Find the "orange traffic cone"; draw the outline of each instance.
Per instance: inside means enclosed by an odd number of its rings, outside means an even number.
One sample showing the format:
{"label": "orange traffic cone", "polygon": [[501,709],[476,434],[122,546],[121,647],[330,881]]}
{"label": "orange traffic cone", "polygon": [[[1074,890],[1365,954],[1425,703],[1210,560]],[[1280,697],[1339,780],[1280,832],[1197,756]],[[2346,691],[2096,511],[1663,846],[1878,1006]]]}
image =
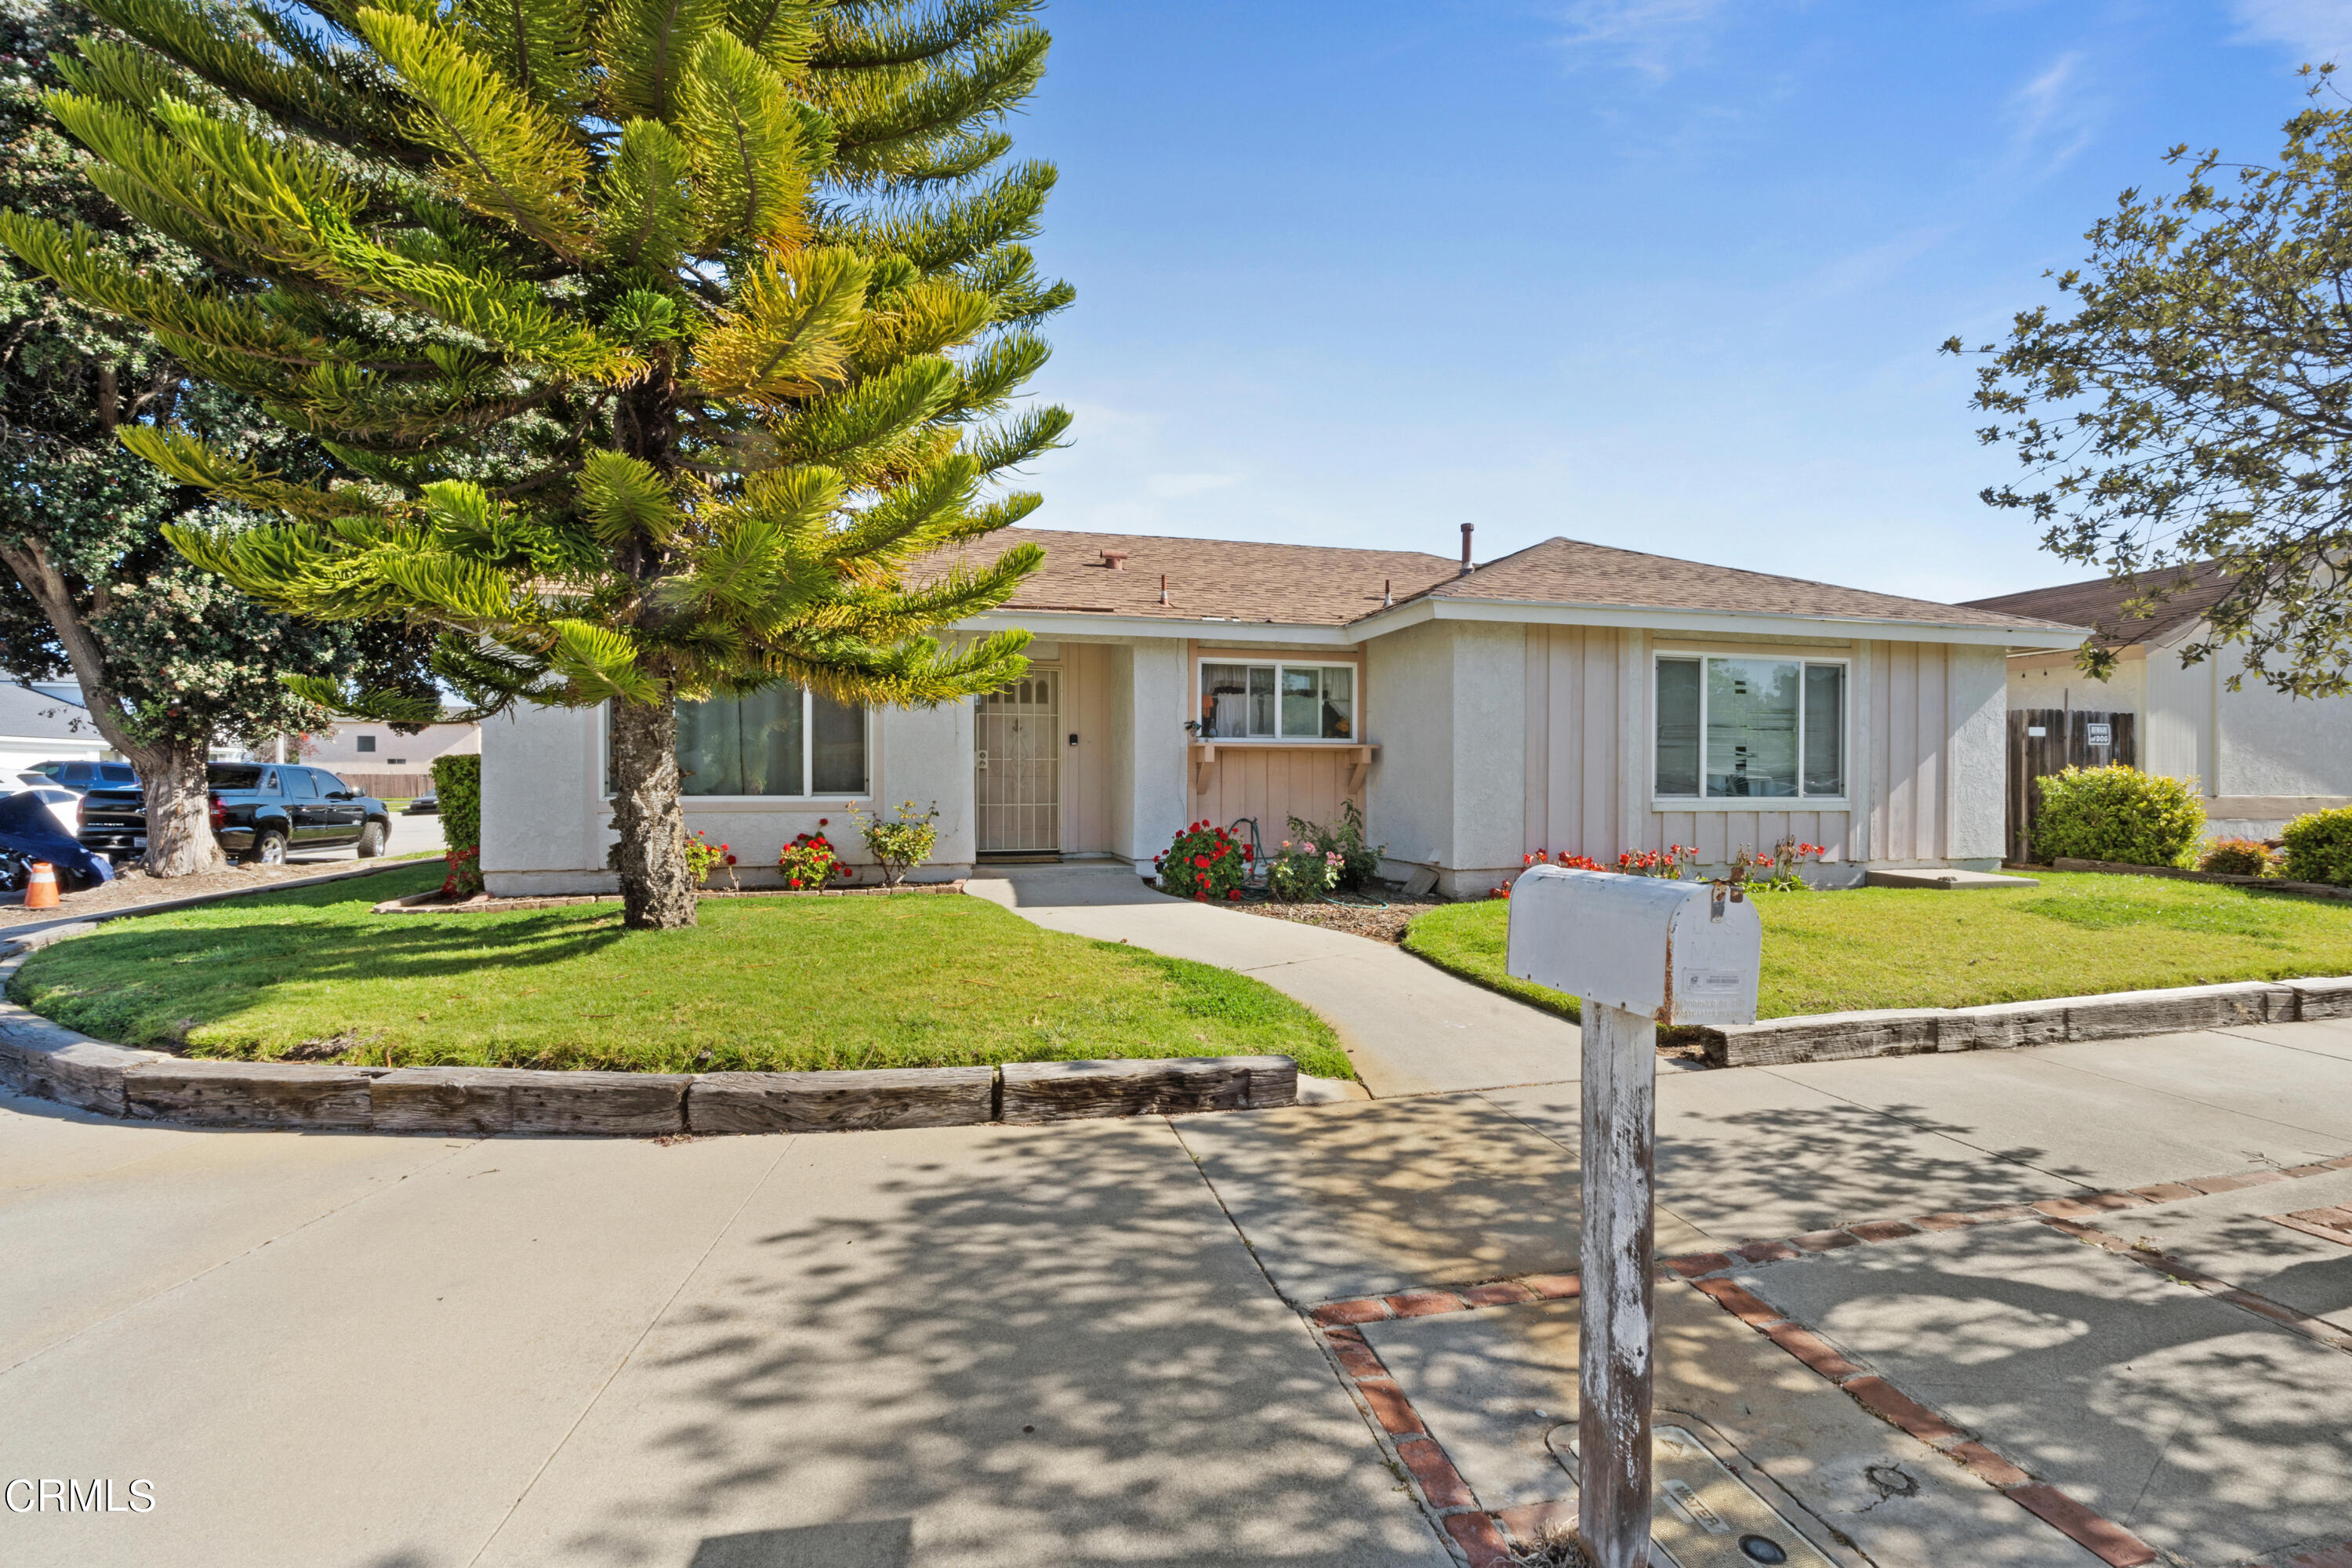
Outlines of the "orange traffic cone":
{"label": "orange traffic cone", "polygon": [[59,901],[58,884],[51,863],[36,861],[32,863],[26,887],[24,907],[30,909],[58,908]]}

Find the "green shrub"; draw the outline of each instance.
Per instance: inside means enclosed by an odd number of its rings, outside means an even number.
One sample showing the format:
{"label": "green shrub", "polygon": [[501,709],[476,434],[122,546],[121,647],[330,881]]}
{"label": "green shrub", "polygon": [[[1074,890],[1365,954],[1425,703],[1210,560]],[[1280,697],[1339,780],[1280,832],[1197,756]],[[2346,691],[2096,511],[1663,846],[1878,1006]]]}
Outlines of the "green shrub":
{"label": "green shrub", "polygon": [[2352,808],[2340,808],[2306,814],[2288,823],[2283,832],[2285,855],[2284,874],[2289,879],[2352,887]]}
{"label": "green shrub", "polygon": [[2147,774],[2123,763],[2094,768],[2071,768],[2042,779],[2042,807],[2034,827],[2035,848],[2046,859],[2074,858],[2140,865],[2185,867],[2204,832],[2204,808],[2188,782],[2162,775]]}
{"label": "green shrub", "polygon": [[2261,876],[2268,874],[2272,868],[2269,850],[2262,842],[2241,837],[2226,837],[2213,840],[2198,861],[2198,869],[2210,873],[2242,876]]}
{"label": "green shrub", "polygon": [[479,866],[481,756],[477,753],[447,755],[436,759],[432,767],[450,874],[444,889],[454,896],[467,896],[482,889]]}
{"label": "green shrub", "polygon": [[866,847],[883,869],[885,887],[900,887],[908,869],[927,862],[937,846],[936,819],[940,814],[936,802],[927,811],[919,813],[912,799],[900,804],[896,821],[885,821],[877,816],[869,816],[852,806],[851,815],[860,826]]}
{"label": "green shrub", "polygon": [[1279,852],[1267,862],[1268,889],[1282,901],[1301,901],[1315,899],[1332,889],[1339,880],[1346,858],[1338,849],[1309,839],[1302,843],[1285,842]]}

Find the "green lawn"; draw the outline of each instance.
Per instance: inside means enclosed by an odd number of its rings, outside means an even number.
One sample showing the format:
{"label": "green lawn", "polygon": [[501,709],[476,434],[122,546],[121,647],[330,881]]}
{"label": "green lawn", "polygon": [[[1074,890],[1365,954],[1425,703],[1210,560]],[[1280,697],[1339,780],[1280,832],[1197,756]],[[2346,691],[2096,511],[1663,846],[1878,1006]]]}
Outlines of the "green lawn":
{"label": "green lawn", "polygon": [[363,1063],[690,1070],[862,1068],[1098,1058],[1281,1053],[1319,1076],[1353,1077],[1327,1024],[1264,984],[1227,971],[1043,930],[982,899],[950,895],[706,901],[697,931],[665,933],[623,931],[615,904],[505,914],[373,916],[369,905],[437,885],[439,866],[114,922],[34,954],[18,972],[9,993],[19,1003],[100,1038],[216,1057],[273,1058],[305,1042],[340,1038],[347,1047],[331,1058]]}
{"label": "green lawn", "polygon": [[[2177,985],[2352,973],[2352,903],[2225,886],[2125,876],[2041,873],[2038,889],[1948,890],[1877,889],[1757,894],[1764,931],[1759,1014],[1765,1017],[1878,1008],[1966,1005]],[[1545,1008],[1576,1016],[1574,999],[1503,973],[1509,903],[1496,900],[1440,909],[1413,921],[1403,945],[1443,967]]]}

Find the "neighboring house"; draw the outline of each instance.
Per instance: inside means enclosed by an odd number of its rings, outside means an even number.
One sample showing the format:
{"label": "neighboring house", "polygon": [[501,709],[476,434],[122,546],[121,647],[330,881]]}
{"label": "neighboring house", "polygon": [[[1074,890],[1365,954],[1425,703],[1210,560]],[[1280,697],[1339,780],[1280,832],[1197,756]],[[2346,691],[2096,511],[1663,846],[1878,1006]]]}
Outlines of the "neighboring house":
{"label": "neighboring house", "polygon": [[79,686],[45,683],[37,690],[13,684],[0,684],[0,794],[17,787],[17,775],[39,762],[111,759],[117,758],[79,699]]}
{"label": "neighboring house", "polygon": [[2144,590],[2131,583],[2105,578],[1974,601],[1975,608],[2085,626],[2118,656],[2114,674],[2103,682],[2085,676],[2073,661],[2074,644],[2012,653],[2008,660],[2009,707],[2020,711],[2131,715],[2134,754],[2126,759],[2147,771],[2196,782],[2203,797],[2210,832],[2221,836],[2275,837],[2286,821],[2302,813],[2352,805],[2352,699],[2300,700],[2285,697],[2250,674],[2235,692],[2226,683],[2242,667],[2226,652],[2184,668],[2179,648],[2204,631],[2204,612],[2228,591],[2229,581],[2215,570],[2198,568],[2191,586],[2165,600],[2150,616],[2126,617],[2122,606]]}
{"label": "neighboring house", "polygon": [[443,755],[477,753],[481,750],[481,727],[475,723],[431,724],[415,735],[404,735],[381,723],[341,718],[329,734],[312,737],[302,748],[302,760],[333,772],[373,794],[408,797],[431,789],[431,763]]}
{"label": "neighboring house", "polygon": [[[1475,570],[1434,554],[1026,530],[972,546],[979,557],[1014,540],[1044,545],[1047,562],[1007,608],[959,630],[1032,629],[1029,676],[978,702],[867,713],[792,689],[685,706],[679,725],[687,826],[730,846],[748,872],[820,822],[854,861],[864,858],[848,808],[938,804],[939,847],[928,876],[951,878],[991,858],[1111,858],[1144,872],[1188,821],[1254,819],[1268,850],[1287,836],[1287,816],[1329,823],[1353,799],[1395,877],[1425,868],[1446,896],[1483,894],[1539,848],[1613,862],[1619,852],[1691,843],[1708,865],[1790,838],[1827,846],[1831,881],[1856,881],[1866,865],[1993,868],[2003,843],[2003,661],[2010,649],[2074,639],[2080,631],[2042,619],[1931,603],[1552,539]],[[602,710],[539,710],[485,726],[482,868],[495,893],[610,889]]]}

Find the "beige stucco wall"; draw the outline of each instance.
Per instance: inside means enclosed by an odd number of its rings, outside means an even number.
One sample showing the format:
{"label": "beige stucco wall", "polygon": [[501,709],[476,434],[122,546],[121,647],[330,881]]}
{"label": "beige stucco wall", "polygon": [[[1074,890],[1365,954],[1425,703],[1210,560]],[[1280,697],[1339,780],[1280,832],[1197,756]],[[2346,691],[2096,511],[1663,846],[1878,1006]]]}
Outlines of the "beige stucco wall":
{"label": "beige stucco wall", "polygon": [[[935,855],[913,879],[943,880],[968,874],[973,858],[971,705],[960,701],[930,709],[878,710],[869,717],[869,795],[798,798],[688,797],[683,802],[687,827],[731,848],[743,886],[772,885],[774,858],[785,844],[803,832],[825,832],[845,862],[864,868],[859,880],[870,884],[876,875],[848,807],[891,812],[902,800],[940,808]],[[602,710],[541,710],[488,721],[483,731],[483,875],[491,893],[504,895],[611,891],[618,885],[604,858],[614,837],[604,797]]]}
{"label": "beige stucco wall", "polygon": [[1521,867],[1523,836],[1528,627],[1509,623],[1432,622],[1375,639],[1366,647],[1366,695],[1377,716],[1370,736],[1382,746],[1367,787],[1366,819],[1372,841],[1385,844],[1391,875],[1423,866],[1437,872],[1439,891],[1446,897],[1476,897]]}
{"label": "beige stucco wall", "polygon": [[[434,724],[413,735],[402,735],[385,725],[342,718],[327,735],[313,737],[303,749],[301,760],[322,766],[358,772],[427,772],[436,757],[474,753],[481,749],[481,727],[475,724]],[[356,743],[361,736],[374,737],[375,751],[362,753]]]}

